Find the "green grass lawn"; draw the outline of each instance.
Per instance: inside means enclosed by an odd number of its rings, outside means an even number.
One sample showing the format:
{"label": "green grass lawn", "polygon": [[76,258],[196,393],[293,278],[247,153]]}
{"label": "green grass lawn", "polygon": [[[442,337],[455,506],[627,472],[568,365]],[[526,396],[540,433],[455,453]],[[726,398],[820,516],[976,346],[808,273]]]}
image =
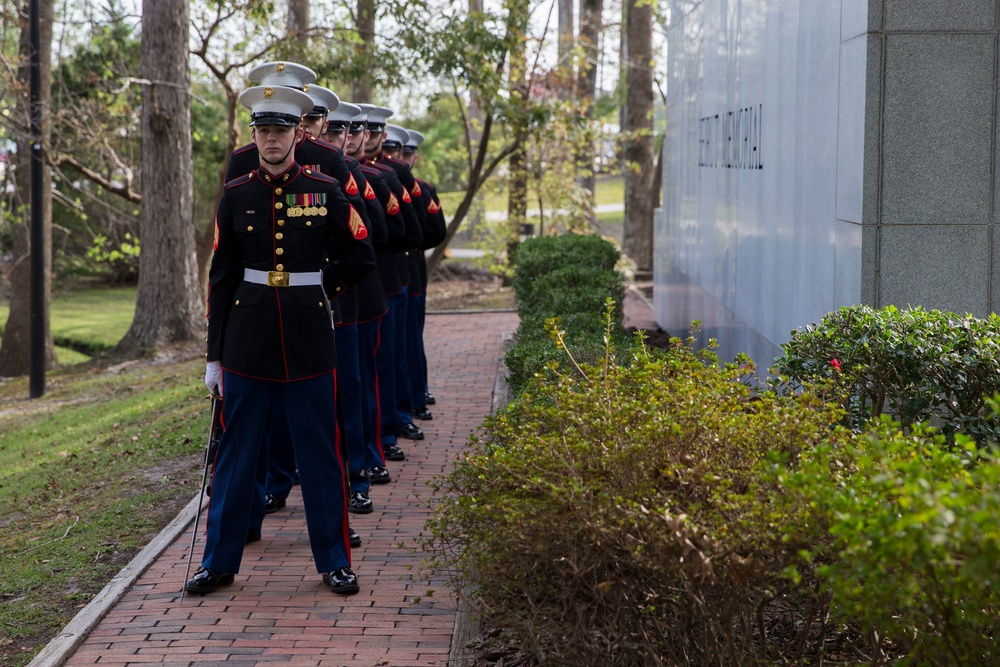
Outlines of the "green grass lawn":
{"label": "green grass lawn", "polygon": [[[134,316],[136,287],[89,286],[55,291],[52,298],[50,314],[50,324],[59,363],[65,365],[76,364],[86,360],[88,355],[114,347],[128,330]],[[0,332],[5,327],[9,313],[8,303],[0,303]]]}
{"label": "green grass lawn", "polygon": [[[28,400],[28,377],[0,379],[0,508],[0,653],[0,665],[24,665],[194,496],[207,429],[209,402],[203,399],[203,344],[193,342],[174,363],[129,362],[126,371],[81,364],[90,358],[79,350],[94,352],[113,347],[127,331],[134,315],[136,288],[88,286],[71,290],[59,285],[52,298],[50,324],[62,368],[46,372],[46,395]],[[8,304],[0,305],[0,323],[7,323]]]}
{"label": "green grass lawn", "polygon": [[[595,205],[623,203],[624,199],[624,177],[620,175],[604,176],[598,178],[595,185]],[[485,192],[485,207],[487,211],[505,211],[507,207],[507,190],[504,188],[500,190],[490,189]],[[447,216],[453,214],[464,195],[464,192],[438,193]],[[530,197],[528,202],[537,202],[534,198]],[[529,203],[529,208],[534,207],[537,203]]]}

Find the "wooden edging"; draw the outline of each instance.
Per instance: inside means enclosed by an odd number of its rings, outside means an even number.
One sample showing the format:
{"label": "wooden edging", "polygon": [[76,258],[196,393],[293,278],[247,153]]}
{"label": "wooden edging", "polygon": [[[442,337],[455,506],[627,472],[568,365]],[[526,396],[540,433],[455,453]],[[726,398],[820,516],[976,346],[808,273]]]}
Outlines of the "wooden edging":
{"label": "wooden edging", "polygon": [[138,554],[75,616],[59,635],[52,639],[27,667],[62,667],[94,628],[126,593],[135,582],[176,538],[182,534],[193,520],[198,507],[198,498],[196,495],[181,512]]}
{"label": "wooden edging", "polygon": [[[467,604],[468,590],[458,597],[458,604],[447,667],[470,667],[474,657],[466,647],[480,635],[478,617]],[[501,339],[501,352],[498,362],[492,399],[492,413],[495,414],[505,406],[510,400],[510,387],[506,380],[508,372],[504,359],[505,354],[513,344],[514,334],[510,332],[503,332]]]}

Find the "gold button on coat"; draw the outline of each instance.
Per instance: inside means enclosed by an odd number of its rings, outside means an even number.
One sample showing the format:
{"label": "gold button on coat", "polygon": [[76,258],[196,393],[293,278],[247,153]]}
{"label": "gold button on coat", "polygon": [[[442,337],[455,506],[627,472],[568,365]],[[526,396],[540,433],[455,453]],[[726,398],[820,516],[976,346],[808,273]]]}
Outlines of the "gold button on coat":
{"label": "gold button on coat", "polygon": [[283,204],[280,202],[278,202],[275,204],[275,208],[279,210],[283,208]]}
{"label": "gold button on coat", "polygon": [[283,219],[279,219],[277,222],[278,226],[284,226],[285,224],[285,220]]}
{"label": "gold button on coat", "polygon": [[283,192],[282,188],[280,187],[279,187],[275,189],[275,194],[277,195],[281,195]]}
{"label": "gold button on coat", "polygon": [[238,299],[235,301],[235,305],[239,305],[240,301]]}
{"label": "gold button on coat", "polygon": [[247,227],[247,231],[253,232],[253,226],[249,226]]}
{"label": "gold button on coat", "polygon": [[284,268],[283,264],[280,264],[280,263],[276,265],[275,269],[278,271],[283,271],[284,269]]}
{"label": "gold button on coat", "polygon": [[280,232],[279,232],[275,234],[275,239],[278,240],[282,240],[283,238],[283,234]]}
{"label": "gold button on coat", "polygon": [[282,255],[284,251],[283,248],[279,247],[277,249],[276,247],[275,253],[278,255]]}
{"label": "gold button on coat", "polygon": [[310,221],[306,221],[306,225],[307,227],[311,226],[312,222]]}

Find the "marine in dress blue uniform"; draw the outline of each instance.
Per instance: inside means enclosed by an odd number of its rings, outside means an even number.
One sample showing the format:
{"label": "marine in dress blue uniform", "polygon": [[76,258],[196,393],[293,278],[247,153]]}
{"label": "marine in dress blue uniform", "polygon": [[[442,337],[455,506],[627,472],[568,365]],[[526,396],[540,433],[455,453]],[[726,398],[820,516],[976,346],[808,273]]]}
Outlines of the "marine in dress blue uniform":
{"label": "marine in dress blue uniform", "polygon": [[[385,465],[379,439],[376,355],[379,339],[379,321],[389,309],[379,272],[374,270],[364,278],[355,289],[336,301],[342,312],[342,321],[337,330],[338,358],[351,353],[356,360],[356,374],[351,377],[349,388],[343,364],[338,373],[343,396],[345,443],[348,467],[349,493],[349,511],[361,514],[371,513],[375,507],[370,495],[369,469]],[[371,236],[376,258],[383,257],[388,250],[389,243],[384,210],[360,165],[353,157],[345,154],[345,160],[368,208]],[[360,107],[342,101],[338,107],[327,115],[327,131],[322,138],[339,150],[343,150],[348,138],[352,118],[360,113]],[[348,399],[348,391],[354,398]]]}
{"label": "marine in dress blue uniform", "polygon": [[[262,464],[259,477],[259,493],[255,495],[250,527],[247,539],[251,541],[259,538],[264,515],[284,507],[296,477],[296,462],[291,452],[289,431],[280,410],[273,411],[267,430],[268,454],[266,464]],[[340,105],[339,97],[332,91],[314,83],[316,78],[315,72],[306,66],[291,62],[273,61],[256,67],[249,73],[248,78],[263,85],[291,87],[305,92],[313,99],[313,105],[303,113],[303,125],[317,133],[321,132],[329,112]],[[315,137],[307,130],[295,146],[295,159],[302,166],[331,176],[337,181],[367,229],[373,229],[364,200],[341,151]],[[234,151],[227,170],[227,180],[254,168],[258,161],[257,146],[252,142]],[[344,357],[348,383],[353,375],[350,368],[356,359]],[[355,400],[355,391],[339,391],[340,400]],[[354,530],[349,528],[351,545],[360,546],[360,538]],[[340,419],[355,412],[351,408],[337,412]],[[345,345],[352,332],[345,331],[339,340]],[[335,306],[338,321],[342,314],[341,309]]]}
{"label": "marine in dress blue uniform", "polygon": [[393,169],[410,198],[422,230],[422,242],[407,255],[408,271],[410,275],[405,323],[405,392],[400,392],[404,400],[397,399],[397,407],[402,425],[400,435],[420,439],[409,434],[415,427],[406,427],[406,418],[412,425],[413,418],[429,420],[433,417],[426,404],[426,392],[423,386],[424,365],[420,322],[425,283],[421,274],[426,274],[426,267],[422,267],[423,253],[430,237],[423,195],[407,163],[400,159],[403,147],[409,140],[409,133],[405,128],[392,124],[386,124],[386,136],[378,162]]}
{"label": "marine in dress blue uniform", "polygon": [[[367,126],[367,113],[360,113],[352,118],[345,151],[352,157],[365,161],[360,167],[384,212],[390,250],[377,258],[377,266],[387,304],[399,298],[405,286],[396,266],[404,251],[414,242],[408,235],[409,226],[396,193],[402,194],[402,186],[395,181],[392,190],[383,177],[387,175],[366,160],[363,150],[370,136]],[[379,320],[375,359],[376,367],[376,414],[368,416],[375,431],[373,443],[366,432],[366,445],[369,450],[367,476],[370,484],[384,484],[392,480],[384,462],[404,460],[405,456],[396,439],[395,407],[394,311],[390,307]],[[390,406],[387,411],[383,406]]]}
{"label": "marine in dress blue uniform", "polygon": [[185,587],[188,592],[206,594],[232,582],[239,569],[249,524],[259,462],[264,452],[263,431],[269,413],[276,405],[284,409],[301,471],[301,483],[312,555],[324,582],[336,593],[351,594],[360,589],[352,569],[347,538],[346,484],[337,441],[335,382],[336,356],[328,295],[343,293],[374,268],[374,252],[366,239],[368,231],[334,179],[296,163],[292,155],[302,113],[313,105],[309,96],[292,88],[260,86],[244,90],[239,100],[252,110],[251,123],[260,154],[259,168],[228,183],[217,211],[215,248],[209,275],[208,340],[206,386],[222,395],[225,430],[220,443],[207,522],[207,539],[201,567]]}
{"label": "marine in dress blue uniform", "polygon": [[[416,348],[411,358],[415,358],[418,366],[416,372],[411,372],[411,395],[423,396],[423,409],[426,414],[421,414],[414,407],[414,416],[420,418],[429,418],[429,412],[426,407],[434,399],[429,391],[427,362],[424,344],[424,331],[426,311],[426,294],[428,286],[426,251],[435,247],[444,241],[447,235],[447,225],[436,190],[432,184],[414,176],[416,193],[421,199],[426,214],[425,219],[423,245],[416,257],[417,271],[422,289],[416,304],[417,316],[416,328],[413,334]],[[426,140],[423,134],[415,130],[406,128],[408,139],[403,143],[400,160],[406,163],[412,172],[419,158],[419,146]]]}
{"label": "marine in dress blue uniform", "polygon": [[[362,164],[376,170],[389,188],[393,198],[391,206],[399,211],[404,223],[404,237],[391,255],[393,267],[402,286],[399,292],[388,296],[390,315],[382,320],[380,354],[377,360],[379,369],[381,430],[382,448],[387,460],[403,460],[405,456],[398,444],[398,436],[423,439],[424,435],[413,423],[409,407],[409,389],[406,362],[406,310],[410,277],[408,256],[422,241],[421,225],[408,192],[392,168],[371,160],[380,155],[385,133],[386,120],[394,112],[386,107],[361,104],[362,113],[366,115],[370,139],[363,144]],[[381,477],[388,482],[388,471],[376,471],[373,481]]]}

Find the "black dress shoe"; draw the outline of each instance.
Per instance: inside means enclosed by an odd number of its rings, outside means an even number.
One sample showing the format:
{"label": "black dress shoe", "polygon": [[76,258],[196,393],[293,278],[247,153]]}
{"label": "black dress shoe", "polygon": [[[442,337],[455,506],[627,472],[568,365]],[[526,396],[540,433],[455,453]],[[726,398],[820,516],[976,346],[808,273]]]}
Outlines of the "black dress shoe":
{"label": "black dress shoe", "polygon": [[323,582],[329,586],[334,593],[349,595],[358,593],[360,589],[357,577],[350,568],[342,567],[331,572],[323,574]]}
{"label": "black dress shoe", "polygon": [[245,544],[249,544],[260,541],[262,538],[261,532],[251,532],[246,535]]}
{"label": "black dress shoe", "polygon": [[424,420],[430,420],[433,418],[431,412],[426,408],[419,409],[412,410],[413,417],[417,419]]}
{"label": "black dress shoe", "polygon": [[365,514],[373,512],[373,503],[366,492],[356,491],[351,493],[349,500],[349,511],[353,513]]}
{"label": "black dress shoe", "polygon": [[414,440],[423,440],[425,436],[423,432],[414,424],[412,422],[406,424],[399,429],[398,436]]}
{"label": "black dress shoe", "polygon": [[286,500],[277,497],[271,494],[265,494],[265,503],[264,508],[265,514],[271,514],[286,506]]}
{"label": "black dress shoe", "polygon": [[353,528],[349,528],[349,543],[352,548],[360,547],[362,542],[359,535]]}
{"label": "black dress shoe", "polygon": [[405,460],[405,455],[402,449],[398,445],[397,443],[388,443],[383,446],[383,452],[386,459],[392,461],[400,461]]}
{"label": "black dress shoe", "polygon": [[425,393],[425,403],[428,405],[432,405],[436,404],[436,400],[434,396],[433,395],[429,393]]}
{"label": "black dress shoe", "polygon": [[195,593],[203,595],[214,592],[220,586],[228,585],[234,583],[234,575],[230,573],[223,573],[200,567],[192,578],[186,582],[185,591],[189,593]]}
{"label": "black dress shoe", "polygon": [[372,484],[385,484],[390,482],[391,480],[388,470],[382,466],[376,466],[369,469],[367,473],[369,482]]}

